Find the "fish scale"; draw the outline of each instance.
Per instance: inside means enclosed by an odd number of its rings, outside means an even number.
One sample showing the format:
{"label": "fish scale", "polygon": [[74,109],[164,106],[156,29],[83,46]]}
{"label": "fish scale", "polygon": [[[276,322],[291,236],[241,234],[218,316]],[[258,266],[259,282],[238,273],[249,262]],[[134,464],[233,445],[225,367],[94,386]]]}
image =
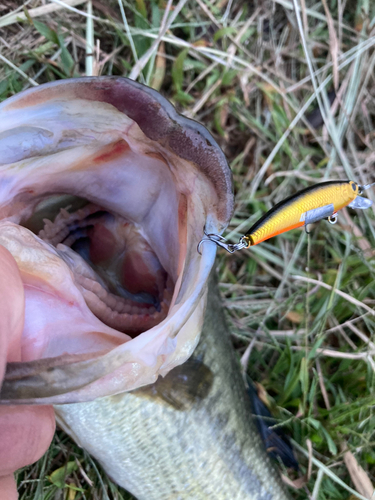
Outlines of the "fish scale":
{"label": "fish scale", "polygon": [[79,444],[98,460],[111,478],[141,500],[241,500],[288,500],[288,496],[278,474],[266,453],[251,419],[251,408],[244,386],[238,363],[235,357],[226,326],[217,286],[211,278],[206,314],[200,342],[193,356],[203,361],[213,373],[213,383],[206,397],[193,403],[185,410],[177,409],[155,397],[142,395],[140,390],[103,398],[92,402],[55,406],[59,424]]}

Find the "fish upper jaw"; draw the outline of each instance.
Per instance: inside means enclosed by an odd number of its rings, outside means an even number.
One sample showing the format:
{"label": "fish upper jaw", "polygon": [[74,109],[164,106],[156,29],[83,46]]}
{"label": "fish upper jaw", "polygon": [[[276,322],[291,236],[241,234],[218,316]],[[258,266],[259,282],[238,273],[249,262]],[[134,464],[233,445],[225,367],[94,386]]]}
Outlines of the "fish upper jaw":
{"label": "fish upper jaw", "polygon": [[[221,232],[228,222],[233,208],[231,177],[225,158],[213,139],[203,127],[178,115],[170,104],[152,90],[125,79],[111,78],[88,78],[58,82],[27,91],[4,102],[0,107],[0,244],[7,248],[16,260],[25,291],[25,324],[22,340],[22,363],[10,363],[0,396],[5,403],[63,403],[83,401],[136,388],[148,384],[188,358],[197,344],[204,314],[207,280],[217,252],[213,245],[206,245],[202,257],[195,251],[205,226],[211,232]],[[110,214],[104,222],[98,217],[94,224],[90,218],[95,212],[56,229],[60,210],[65,210],[64,197],[92,204],[100,214]],[[81,255],[76,254],[64,241],[77,242],[76,235],[83,235],[83,243],[78,245]],[[146,314],[154,296],[161,305],[158,313]],[[48,211],[54,214],[49,223],[41,221]],[[70,221],[78,211],[72,210],[63,216]],[[65,230],[69,232],[65,239],[58,241]],[[132,308],[143,313],[131,314]],[[91,279],[91,289],[84,288]]]}

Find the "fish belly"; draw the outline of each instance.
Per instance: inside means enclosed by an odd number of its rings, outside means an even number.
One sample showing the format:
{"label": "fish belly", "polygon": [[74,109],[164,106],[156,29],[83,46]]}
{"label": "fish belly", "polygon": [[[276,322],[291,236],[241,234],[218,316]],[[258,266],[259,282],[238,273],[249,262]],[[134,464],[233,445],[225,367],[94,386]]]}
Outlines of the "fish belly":
{"label": "fish belly", "polygon": [[271,463],[261,443],[260,438],[251,418],[251,410],[237,361],[230,340],[216,283],[211,278],[206,314],[200,342],[193,356],[203,362],[213,373],[212,385],[205,396],[182,409],[166,403],[157,398],[141,396],[136,392],[107,397],[92,402],[55,406],[57,418],[61,426],[80,445],[99,461],[110,477],[140,500],[207,500],[283,500],[289,498],[277,472]]}

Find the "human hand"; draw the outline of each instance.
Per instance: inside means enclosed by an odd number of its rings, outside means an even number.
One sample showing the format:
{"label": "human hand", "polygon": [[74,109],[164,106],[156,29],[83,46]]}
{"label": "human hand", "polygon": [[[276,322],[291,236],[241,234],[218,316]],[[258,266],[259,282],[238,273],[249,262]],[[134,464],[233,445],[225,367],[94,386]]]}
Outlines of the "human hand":
{"label": "human hand", "polygon": [[[39,459],[46,451],[52,439],[55,428],[55,420],[52,406],[21,406],[0,406],[0,500],[13,500],[18,498],[16,486],[13,475],[14,471]],[[21,361],[21,337],[23,328],[25,307],[23,286],[16,262],[8,251],[0,244],[0,387],[4,376],[7,361]]]}

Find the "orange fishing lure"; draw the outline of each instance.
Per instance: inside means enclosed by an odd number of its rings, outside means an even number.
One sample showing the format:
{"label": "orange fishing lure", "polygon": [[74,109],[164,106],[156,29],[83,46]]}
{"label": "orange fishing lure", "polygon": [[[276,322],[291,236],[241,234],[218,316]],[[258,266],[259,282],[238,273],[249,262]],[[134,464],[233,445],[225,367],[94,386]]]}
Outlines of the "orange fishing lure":
{"label": "orange fishing lure", "polygon": [[238,244],[229,244],[222,236],[215,234],[207,234],[198,245],[198,252],[203,241],[211,241],[224,248],[231,253],[244,248],[248,248],[277,235],[293,229],[326,219],[333,225],[337,220],[337,212],[346,206],[353,208],[366,209],[372,205],[372,201],[359,196],[373,184],[361,186],[353,181],[346,180],[344,181],[329,181],[311,186],[278,203],[258,220],[240,240]]}

